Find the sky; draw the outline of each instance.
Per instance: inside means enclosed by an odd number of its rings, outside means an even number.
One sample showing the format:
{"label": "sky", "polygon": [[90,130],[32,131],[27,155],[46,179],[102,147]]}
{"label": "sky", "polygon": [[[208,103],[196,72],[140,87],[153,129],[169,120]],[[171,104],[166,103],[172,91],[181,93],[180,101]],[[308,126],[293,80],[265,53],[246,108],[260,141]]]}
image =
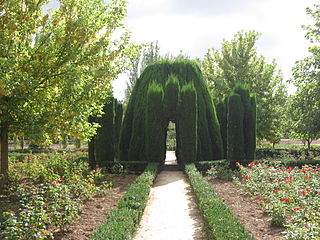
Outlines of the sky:
{"label": "sky", "polygon": [[[181,50],[192,58],[203,58],[209,48],[220,49],[223,40],[230,40],[240,30],[248,31],[254,30],[262,34],[256,45],[258,54],[264,55],[268,62],[275,60],[286,81],[291,78],[291,70],[294,65],[295,61],[305,58],[308,54],[309,43],[304,37],[306,33],[301,26],[305,24],[312,24],[312,21],[305,11],[306,7],[312,7],[318,0],[128,0],[128,11],[125,25],[131,32],[131,40],[137,44],[158,41],[161,54],[171,53],[176,56]],[[114,94],[116,98],[123,99],[127,76],[122,74],[114,83]],[[291,86],[289,91],[294,91]]]}

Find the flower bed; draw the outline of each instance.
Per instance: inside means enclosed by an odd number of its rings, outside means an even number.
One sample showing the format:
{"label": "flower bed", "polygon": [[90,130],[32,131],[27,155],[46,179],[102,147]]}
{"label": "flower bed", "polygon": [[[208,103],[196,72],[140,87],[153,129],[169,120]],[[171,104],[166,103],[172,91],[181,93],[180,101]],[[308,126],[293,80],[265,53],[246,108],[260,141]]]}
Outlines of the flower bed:
{"label": "flower bed", "polygon": [[133,234],[139,225],[142,215],[147,203],[151,186],[156,176],[158,169],[159,165],[156,163],[149,163],[145,170],[136,180],[129,188],[126,193],[123,197],[118,204],[118,208],[110,212],[106,220],[96,231],[89,239],[96,240],[131,240]]}
{"label": "flower bed", "polygon": [[245,231],[244,227],[232,213],[228,207],[224,203],[213,191],[212,187],[208,183],[197,170],[194,164],[186,164],[185,170],[188,176],[193,190],[195,194],[206,225],[209,239],[224,240],[228,240],[235,239],[242,240],[240,239],[247,240],[254,239],[250,234]]}
{"label": "flower bed", "polygon": [[262,162],[252,162],[248,167],[240,166],[240,171],[244,180],[240,182],[251,194],[257,197],[259,201],[265,209],[274,224],[287,227],[286,234],[287,239],[319,239],[320,233],[320,168],[315,166],[303,166],[302,168],[292,167],[286,167],[278,162],[269,163],[260,161]]}
{"label": "flower bed", "polygon": [[83,201],[98,193],[103,193],[110,188],[110,184],[105,175],[100,170],[90,171],[86,159],[86,153],[80,152],[75,153],[59,154],[47,153],[49,154],[13,154],[10,158],[10,162],[9,181],[4,190],[3,200],[0,203],[0,239],[10,239],[14,240],[25,239],[32,240],[53,239],[53,232],[58,230],[63,231],[67,229],[69,224],[75,219],[79,217]]}

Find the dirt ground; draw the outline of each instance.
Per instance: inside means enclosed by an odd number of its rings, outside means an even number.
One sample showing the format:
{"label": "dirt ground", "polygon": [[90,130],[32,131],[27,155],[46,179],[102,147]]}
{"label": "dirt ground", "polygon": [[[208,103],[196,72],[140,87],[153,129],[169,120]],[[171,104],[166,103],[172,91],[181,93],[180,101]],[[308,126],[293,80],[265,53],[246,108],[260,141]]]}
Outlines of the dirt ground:
{"label": "dirt ground", "polygon": [[130,175],[117,176],[117,177],[113,179],[113,188],[106,193],[105,195],[92,198],[85,203],[80,219],[76,221],[69,227],[70,231],[63,233],[56,233],[54,240],[85,240],[89,239],[89,236],[93,234],[94,230],[104,222],[106,218],[106,214],[116,207],[117,203],[124,194],[126,190],[133,182],[137,176],[137,175],[130,174]]}
{"label": "dirt ground", "polygon": [[283,228],[271,226],[270,222],[267,216],[263,211],[256,199],[254,199],[249,195],[244,193],[237,185],[232,182],[215,178],[208,178],[209,182],[212,186],[214,190],[220,197],[229,207],[233,213],[242,223],[245,227],[247,231],[251,233],[258,240],[280,240],[284,235],[280,233],[286,230]]}

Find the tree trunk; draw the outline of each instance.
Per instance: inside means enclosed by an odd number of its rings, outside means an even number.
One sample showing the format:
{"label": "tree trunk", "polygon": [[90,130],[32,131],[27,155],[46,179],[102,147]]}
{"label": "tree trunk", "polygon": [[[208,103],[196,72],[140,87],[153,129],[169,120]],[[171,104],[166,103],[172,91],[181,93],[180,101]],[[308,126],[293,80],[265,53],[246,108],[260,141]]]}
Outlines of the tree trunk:
{"label": "tree trunk", "polygon": [[0,173],[3,174],[7,174],[8,170],[8,123],[6,122],[2,123],[1,124],[1,171]]}
{"label": "tree trunk", "polygon": [[308,150],[310,150],[312,140],[308,139],[307,142],[308,146]]}
{"label": "tree trunk", "polygon": [[0,189],[1,189],[6,180],[6,177],[8,173],[9,164],[8,157],[8,131],[9,127],[8,122],[2,122],[1,125],[1,137],[0,141],[1,145],[0,150],[1,154],[0,158],[1,164],[0,175],[1,173],[2,177],[0,181]]}
{"label": "tree trunk", "polygon": [[24,147],[24,137],[20,137],[20,147],[23,151]]}

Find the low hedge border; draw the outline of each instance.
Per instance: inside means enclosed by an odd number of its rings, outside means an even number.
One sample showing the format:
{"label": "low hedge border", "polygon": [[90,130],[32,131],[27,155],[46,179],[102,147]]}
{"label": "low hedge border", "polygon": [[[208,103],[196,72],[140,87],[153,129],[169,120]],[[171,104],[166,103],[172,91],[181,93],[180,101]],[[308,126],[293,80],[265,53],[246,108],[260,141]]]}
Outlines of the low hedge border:
{"label": "low hedge border", "polygon": [[108,173],[109,172],[115,172],[119,171],[120,174],[121,172],[122,171],[126,171],[138,173],[142,173],[146,168],[148,164],[148,162],[138,161],[116,161],[114,162],[106,162],[105,166]]}
{"label": "low hedge border", "polygon": [[185,171],[188,176],[194,193],[198,202],[198,205],[202,213],[207,230],[209,240],[252,240],[255,238],[245,231],[244,227],[239,221],[232,213],[228,207],[214,192],[212,188],[209,184],[206,179],[204,179],[193,163],[185,165]]}
{"label": "low hedge border", "polygon": [[158,163],[149,163],[144,171],[128,189],[126,193],[118,203],[117,208],[110,212],[105,222],[97,228],[93,235],[91,235],[90,240],[131,240],[132,236],[136,230],[139,225],[142,215],[147,203],[151,186],[157,174],[159,165]]}

